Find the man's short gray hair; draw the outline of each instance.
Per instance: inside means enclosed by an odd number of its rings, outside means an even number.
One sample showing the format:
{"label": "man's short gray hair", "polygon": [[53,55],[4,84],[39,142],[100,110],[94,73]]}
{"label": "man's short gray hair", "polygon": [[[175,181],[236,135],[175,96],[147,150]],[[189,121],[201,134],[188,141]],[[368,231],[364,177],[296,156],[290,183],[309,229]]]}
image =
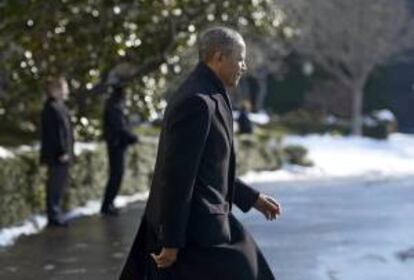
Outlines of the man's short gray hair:
{"label": "man's short gray hair", "polygon": [[216,52],[221,52],[226,55],[230,55],[234,52],[235,47],[244,44],[243,37],[236,31],[232,29],[225,27],[218,26],[209,28],[202,32],[198,39],[199,60],[204,62],[209,61]]}

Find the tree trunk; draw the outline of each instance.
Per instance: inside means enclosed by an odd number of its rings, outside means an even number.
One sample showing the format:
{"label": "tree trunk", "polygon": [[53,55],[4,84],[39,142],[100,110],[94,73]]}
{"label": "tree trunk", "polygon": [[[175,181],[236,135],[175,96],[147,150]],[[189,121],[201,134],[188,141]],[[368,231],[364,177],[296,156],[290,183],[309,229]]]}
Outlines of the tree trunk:
{"label": "tree trunk", "polygon": [[264,103],[267,93],[267,73],[265,72],[261,73],[257,76],[258,88],[258,92],[259,90],[256,100],[256,106],[255,110],[259,111],[264,108]]}
{"label": "tree trunk", "polygon": [[363,123],[363,86],[354,86],[352,89],[353,94],[352,115],[352,127],[351,131],[352,135],[356,135],[360,136],[362,135]]}

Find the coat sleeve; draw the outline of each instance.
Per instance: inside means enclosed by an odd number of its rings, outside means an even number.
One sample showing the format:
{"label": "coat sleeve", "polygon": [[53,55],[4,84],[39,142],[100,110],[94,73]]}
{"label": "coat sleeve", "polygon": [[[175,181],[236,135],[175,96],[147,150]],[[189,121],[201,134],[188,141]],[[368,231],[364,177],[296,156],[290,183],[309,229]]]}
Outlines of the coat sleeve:
{"label": "coat sleeve", "polygon": [[236,178],[235,183],[234,203],[244,212],[248,212],[254,205],[256,202],[258,198],[260,193],[256,190],[254,189],[238,178]]}
{"label": "coat sleeve", "polygon": [[161,222],[159,230],[160,246],[168,248],[180,248],[185,246],[186,238],[186,230],[191,204],[193,190],[197,175],[200,162],[210,127],[211,117],[207,103],[202,97],[196,96],[188,98],[175,108],[167,118],[166,131],[164,163],[164,182],[161,197]]}
{"label": "coat sleeve", "polygon": [[130,131],[128,126],[125,120],[124,114],[120,108],[117,108],[113,106],[113,107],[109,108],[108,113],[108,125],[110,126],[110,130],[115,134],[113,138],[118,139],[119,144],[123,145],[127,144],[131,144],[137,142],[137,136]]}
{"label": "coat sleeve", "polygon": [[[54,108],[53,110],[54,110],[56,117],[56,121],[58,137],[57,144],[57,153],[58,157],[65,154],[70,155],[72,147],[70,145],[71,139],[71,132],[69,131],[70,127],[68,127],[65,123],[65,119],[69,117],[68,116],[65,111]],[[68,119],[68,122],[70,122],[70,119]]]}

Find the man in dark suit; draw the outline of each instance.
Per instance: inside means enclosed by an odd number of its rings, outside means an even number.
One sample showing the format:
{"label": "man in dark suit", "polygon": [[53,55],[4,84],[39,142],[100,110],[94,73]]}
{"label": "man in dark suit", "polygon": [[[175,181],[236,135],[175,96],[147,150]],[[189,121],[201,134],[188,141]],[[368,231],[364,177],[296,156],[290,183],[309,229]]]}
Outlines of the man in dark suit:
{"label": "man in dark suit", "polygon": [[119,191],[124,172],[125,153],[129,145],[137,142],[137,136],[132,133],[129,128],[128,121],[124,113],[125,103],[125,94],[122,87],[113,85],[112,88],[112,92],[105,105],[103,120],[104,130],[104,138],[106,142],[109,166],[109,177],[106,186],[103,200],[101,208],[101,213],[104,215],[108,215],[113,216],[118,215],[119,211],[114,205],[114,201]]}
{"label": "man in dark suit", "polygon": [[67,221],[62,220],[59,204],[63,190],[66,184],[68,174],[69,164],[73,157],[73,147],[74,141],[73,134],[69,112],[64,104],[64,100],[68,98],[69,92],[67,83],[63,78],[59,78],[48,83],[48,97],[44,105],[41,116],[41,142],[40,159],[42,164],[46,164],[48,168],[48,176],[46,186],[46,208],[49,226],[67,226]]}
{"label": "man in dark suit", "polygon": [[253,130],[253,126],[252,122],[249,117],[250,109],[250,104],[248,101],[244,101],[241,106],[239,114],[237,121],[238,121],[239,129],[239,134],[252,134]]}
{"label": "man in dark suit", "polygon": [[271,280],[275,279],[266,261],[253,239],[231,212],[234,203],[243,211],[247,212],[253,207],[264,214],[267,219],[274,220],[280,213],[279,204],[273,199],[258,192],[235,177],[235,156],[233,144],[233,122],[231,104],[226,88],[235,87],[246,68],[245,61],[246,48],[243,38],[236,31],[222,27],[215,27],[204,32],[198,41],[200,62],[195,69],[172,97],[166,110],[162,127],[154,176],[149,197],[139,230],[121,275],[120,280],[146,279],[205,280]]}

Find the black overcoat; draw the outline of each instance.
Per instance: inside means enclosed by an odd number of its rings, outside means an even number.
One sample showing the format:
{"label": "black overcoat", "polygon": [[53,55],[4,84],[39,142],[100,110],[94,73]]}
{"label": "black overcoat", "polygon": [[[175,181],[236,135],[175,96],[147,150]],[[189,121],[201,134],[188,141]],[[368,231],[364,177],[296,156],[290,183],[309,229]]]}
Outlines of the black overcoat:
{"label": "black overcoat", "polygon": [[[169,101],[163,121],[154,175],[147,204],[138,233],[120,277],[121,280],[156,279],[199,280],[268,280],[275,279],[268,265],[253,239],[231,213],[233,202],[244,212],[248,212],[257,200],[259,193],[235,177],[235,156],[233,144],[233,121],[230,101],[223,85],[213,71],[201,62]],[[161,269],[158,277],[149,271],[154,268],[153,262],[149,256],[149,252],[158,252],[162,247],[173,248],[180,248],[176,263],[169,269]]]}
{"label": "black overcoat", "polygon": [[45,101],[41,115],[41,135],[40,162],[46,164],[51,165],[60,164],[59,157],[65,154],[69,155],[71,159],[73,156],[73,148],[74,142],[73,131],[69,112],[65,105],[54,98],[50,97]]}

